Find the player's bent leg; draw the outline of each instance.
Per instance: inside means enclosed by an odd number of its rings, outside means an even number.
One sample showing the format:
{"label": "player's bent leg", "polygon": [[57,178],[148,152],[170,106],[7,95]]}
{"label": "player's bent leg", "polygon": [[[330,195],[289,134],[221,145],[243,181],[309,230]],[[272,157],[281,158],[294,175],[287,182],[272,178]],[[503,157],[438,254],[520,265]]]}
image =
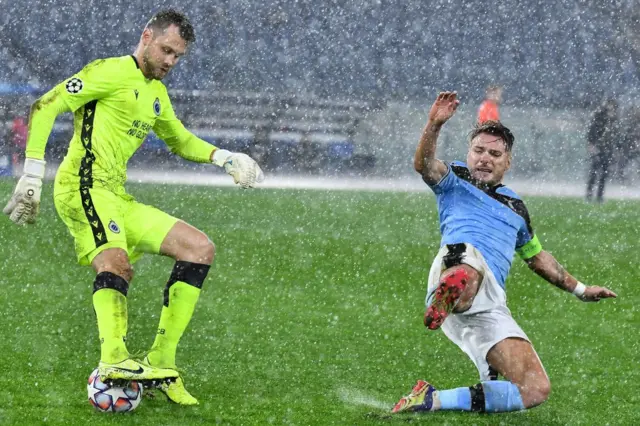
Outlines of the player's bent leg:
{"label": "player's bent leg", "polygon": [[[492,309],[468,315],[453,315],[443,326],[445,335],[467,353],[478,369],[481,382],[473,386],[433,391],[428,405],[422,405],[415,394],[404,398],[411,401],[417,400],[419,404],[409,403],[401,400],[394,411],[424,411],[428,407],[428,411],[451,410],[482,412],[505,412],[522,410],[539,404],[548,398],[550,387],[548,379],[541,364],[526,335],[515,322],[508,312],[501,309]],[[489,279],[482,283],[485,289],[498,284]],[[509,381],[494,380],[497,372]]]}
{"label": "player's bent leg", "polygon": [[548,399],[551,389],[550,381],[535,350],[529,341],[517,338],[508,338],[503,340],[490,349],[487,355],[487,363],[518,388],[524,408],[531,408],[541,404]]}
{"label": "player's bent leg", "polygon": [[437,390],[432,385],[420,379],[410,394],[402,398],[392,409],[392,413],[436,411],[444,410],[449,411],[465,411],[469,412],[490,413],[518,411],[528,408],[524,404],[518,386],[508,381],[484,381],[473,386],[442,390]]}
{"label": "player's bent leg", "polygon": [[123,249],[115,248],[109,248],[96,255],[91,262],[97,274],[94,284],[93,302],[98,324],[101,346],[101,360],[98,367],[100,376],[105,379],[120,380],[135,380],[145,382],[156,380],[178,378],[178,372],[172,369],[155,368],[149,365],[131,359],[125,343],[128,325],[127,298],[129,281],[133,276],[133,270],[129,262],[127,254]]}
{"label": "player's bent leg", "polygon": [[111,272],[123,278],[128,283],[133,279],[134,273],[132,265],[130,264],[127,252],[123,249],[119,248],[108,248],[95,256],[92,261],[91,264],[97,274],[104,272]]}
{"label": "player's bent leg", "polygon": [[[171,276],[165,287],[163,307],[156,337],[147,359],[150,365],[162,367],[175,368],[177,346],[192,317],[204,281],[207,275],[214,257],[215,251],[214,245],[205,234],[188,224],[178,221],[171,229],[164,239],[160,248],[160,253],[171,257],[176,260]],[[184,405],[194,405],[199,402],[185,390],[183,379],[179,378],[175,382],[158,387],[171,401]]]}
{"label": "player's bent leg", "polygon": [[177,261],[183,261],[201,264],[211,265],[215,254],[215,247],[212,241],[205,234],[194,227],[182,221],[178,221],[171,229],[162,242],[160,249],[161,254],[171,257]]}
{"label": "player's bent leg", "polygon": [[535,351],[529,342],[520,338],[511,337],[503,340],[491,348],[487,356],[487,361],[490,366],[510,381],[491,380],[482,382],[470,387],[465,387],[436,391],[432,393],[429,411],[446,410],[454,410],[493,413],[517,411],[534,407],[546,401],[550,392],[550,382]]}
{"label": "player's bent leg", "polygon": [[166,367],[175,367],[175,361],[177,345],[193,314],[204,281],[208,273],[214,254],[214,247],[205,234],[193,227],[183,222],[178,221],[169,232],[161,245],[160,252],[177,260],[165,288],[163,306],[156,338],[149,354],[150,364]]}
{"label": "player's bent leg", "polygon": [[434,330],[439,328],[450,313],[455,312],[463,312],[469,308],[473,302],[473,300],[478,291],[479,284],[482,280],[482,276],[477,270],[470,266],[465,264],[460,264],[451,267],[442,272],[440,279],[439,284],[434,293],[430,304],[427,308],[424,318],[424,323],[427,328]]}
{"label": "player's bent leg", "polygon": [[[522,402],[519,391],[517,386],[510,382],[504,381],[485,381],[470,387],[465,387],[443,390],[436,390],[433,386],[420,379],[417,384],[409,395],[401,399],[392,410],[393,413],[410,412],[438,411],[442,410],[451,411],[484,412],[503,412],[518,411],[525,408]],[[425,383],[429,387],[424,387]]]}

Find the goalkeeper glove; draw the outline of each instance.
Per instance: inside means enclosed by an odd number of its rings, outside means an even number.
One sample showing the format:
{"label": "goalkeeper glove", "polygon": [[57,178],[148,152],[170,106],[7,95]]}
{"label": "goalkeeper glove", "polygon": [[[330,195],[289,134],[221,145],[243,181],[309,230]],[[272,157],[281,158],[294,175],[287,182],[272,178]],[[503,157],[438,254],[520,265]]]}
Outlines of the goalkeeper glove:
{"label": "goalkeeper glove", "polygon": [[3,210],[4,214],[8,215],[11,221],[19,225],[30,224],[34,223],[39,210],[41,194],[42,180],[44,176],[46,161],[28,158],[24,162],[24,173],[18,182],[11,198]]}
{"label": "goalkeeper glove", "polygon": [[227,150],[220,149],[216,149],[213,154],[212,160],[213,164],[224,168],[227,173],[233,177],[234,183],[238,184],[244,189],[254,187],[256,183],[262,182],[264,178],[263,172],[259,166],[252,158],[245,154],[241,153],[233,153]]}

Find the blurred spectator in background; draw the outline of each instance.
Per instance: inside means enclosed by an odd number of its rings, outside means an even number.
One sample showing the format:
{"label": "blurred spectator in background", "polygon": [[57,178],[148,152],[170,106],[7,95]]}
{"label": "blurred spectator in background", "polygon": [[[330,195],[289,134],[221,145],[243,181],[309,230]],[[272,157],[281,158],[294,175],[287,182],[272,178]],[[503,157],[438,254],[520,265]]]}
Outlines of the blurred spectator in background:
{"label": "blurred spectator in background", "polygon": [[298,144],[297,155],[297,171],[304,173],[318,173],[322,165],[323,156],[317,145],[313,140],[309,131],[304,131]]}
{"label": "blurred spectator in background", "polygon": [[616,180],[621,183],[627,183],[629,179],[629,174],[635,172],[628,169],[632,164],[640,155],[640,107],[632,106],[624,116],[619,127],[621,131],[621,135],[618,139],[619,143],[614,154],[615,168],[613,172]]}
{"label": "blurred spectator in background", "polygon": [[482,123],[488,121],[500,121],[499,106],[502,101],[502,87],[494,85],[487,87],[485,98],[478,109],[477,122]]}
{"label": "blurred spectator in background", "polygon": [[591,202],[593,195],[593,190],[597,181],[596,202],[602,202],[603,198],[605,183],[612,164],[615,147],[620,136],[618,129],[619,122],[618,115],[618,104],[615,99],[609,98],[603,102],[595,112],[588,131],[587,138],[587,147],[590,163],[586,194],[586,200]]}
{"label": "blurred spectator in background", "polygon": [[19,113],[14,116],[11,127],[10,138],[11,139],[10,143],[12,150],[12,160],[14,167],[16,167],[24,162],[24,153],[26,148],[26,144],[28,132],[28,121],[25,115]]}
{"label": "blurred spectator in background", "polygon": [[270,141],[270,129],[264,125],[259,125],[255,127],[253,141],[249,147],[248,155],[260,162],[265,169],[273,170],[273,165],[271,160],[270,162],[272,145]]}
{"label": "blurred spectator in background", "polygon": [[6,107],[0,103],[0,176],[9,176],[12,174],[12,170],[10,158],[11,150],[10,144],[8,127],[8,123],[6,119]]}

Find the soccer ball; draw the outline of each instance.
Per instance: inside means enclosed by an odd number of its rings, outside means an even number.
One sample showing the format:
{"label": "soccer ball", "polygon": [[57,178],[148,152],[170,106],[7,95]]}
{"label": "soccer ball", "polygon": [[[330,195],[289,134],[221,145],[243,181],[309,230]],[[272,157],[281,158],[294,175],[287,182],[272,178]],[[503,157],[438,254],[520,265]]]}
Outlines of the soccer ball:
{"label": "soccer ball", "polygon": [[111,386],[105,383],[100,379],[97,367],[89,377],[87,387],[89,401],[98,411],[105,412],[126,412],[134,410],[139,404],[141,400],[143,390],[141,385],[135,381],[123,382],[123,386]]}

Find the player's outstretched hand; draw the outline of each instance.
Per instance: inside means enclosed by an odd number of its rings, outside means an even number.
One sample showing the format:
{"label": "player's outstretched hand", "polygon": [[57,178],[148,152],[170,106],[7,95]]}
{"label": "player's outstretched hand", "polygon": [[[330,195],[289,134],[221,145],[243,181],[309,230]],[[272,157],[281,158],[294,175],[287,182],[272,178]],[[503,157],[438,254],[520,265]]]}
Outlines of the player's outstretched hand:
{"label": "player's outstretched hand", "polygon": [[247,155],[242,153],[235,153],[225,150],[215,149],[213,157],[213,163],[224,168],[227,173],[233,177],[235,183],[245,189],[254,187],[256,183],[261,183],[264,179],[264,175],[257,162]]}
{"label": "player's outstretched hand", "polygon": [[597,302],[601,299],[608,298],[615,298],[618,296],[614,292],[604,287],[594,286],[587,286],[584,293],[580,298],[582,301],[589,302]]}
{"label": "player's outstretched hand", "polygon": [[42,180],[44,176],[45,165],[45,161],[41,160],[26,158],[24,166],[24,174],[19,180],[12,196],[3,210],[4,214],[8,215],[10,220],[18,225],[31,224],[35,223],[39,210],[41,194]]}
{"label": "player's outstretched hand", "polygon": [[438,95],[429,112],[429,120],[436,125],[442,125],[454,115],[460,102],[457,98],[457,92],[440,92]]}

